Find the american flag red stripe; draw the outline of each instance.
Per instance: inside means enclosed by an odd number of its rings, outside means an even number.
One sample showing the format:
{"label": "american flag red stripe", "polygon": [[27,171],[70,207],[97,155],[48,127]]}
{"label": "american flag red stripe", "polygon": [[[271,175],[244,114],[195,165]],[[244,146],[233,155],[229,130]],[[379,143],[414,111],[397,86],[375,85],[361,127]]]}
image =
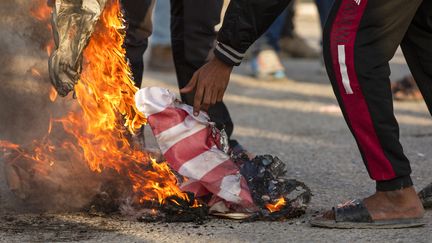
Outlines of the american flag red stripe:
{"label": "american flag red stripe", "polygon": [[181,185],[180,188],[184,191],[188,191],[194,193],[196,197],[201,197],[209,194],[210,192],[204,187],[200,181],[189,179],[190,180],[186,182]]}
{"label": "american flag red stripe", "polygon": [[167,107],[163,112],[159,112],[148,117],[148,121],[151,127],[152,125],[150,124],[157,124],[157,126],[153,127],[152,128],[153,133],[155,136],[168,129],[183,122],[184,120],[188,115],[188,114],[185,110],[179,111],[178,109],[171,107]]}
{"label": "american flag red stripe", "polygon": [[[177,171],[180,169],[181,165],[190,160],[194,158],[208,150],[215,145],[214,141],[206,139],[209,137],[209,131],[206,129],[197,133],[192,136],[187,137],[180,142],[175,144],[164,154],[167,161],[173,161],[172,168]],[[193,146],[196,149],[191,150],[189,149]]]}
{"label": "american flag red stripe", "polygon": [[229,202],[241,205],[245,207],[253,207],[253,202],[246,181],[240,174],[239,169],[231,159],[224,153],[216,147],[216,143],[212,135],[212,131],[209,123],[205,122],[207,118],[202,113],[197,119],[190,114],[191,108],[183,106],[177,106],[174,104],[175,96],[166,89],[158,88],[144,88],[137,93],[136,98],[137,108],[145,114],[162,151],[169,165],[180,174],[188,178],[188,181],[181,186],[181,189],[193,192],[198,196],[201,196],[208,192]]}

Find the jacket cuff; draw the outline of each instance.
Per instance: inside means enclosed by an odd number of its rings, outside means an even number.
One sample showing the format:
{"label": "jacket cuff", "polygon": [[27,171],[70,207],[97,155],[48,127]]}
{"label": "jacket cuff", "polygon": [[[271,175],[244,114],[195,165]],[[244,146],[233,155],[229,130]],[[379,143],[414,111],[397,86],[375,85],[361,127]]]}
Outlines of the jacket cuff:
{"label": "jacket cuff", "polygon": [[236,66],[240,65],[241,62],[245,55],[245,53],[241,53],[235,50],[231,47],[227,45],[220,42],[218,42],[214,51],[214,54],[221,60],[227,64],[232,66]]}

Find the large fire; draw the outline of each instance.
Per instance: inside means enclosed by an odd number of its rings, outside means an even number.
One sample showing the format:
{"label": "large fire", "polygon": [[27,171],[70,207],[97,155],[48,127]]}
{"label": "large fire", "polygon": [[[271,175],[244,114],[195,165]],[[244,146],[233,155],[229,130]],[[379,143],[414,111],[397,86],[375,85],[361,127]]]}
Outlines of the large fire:
{"label": "large fire", "polygon": [[[81,78],[75,88],[75,93],[78,109],[69,112],[65,117],[52,119],[52,123],[61,125],[64,130],[71,137],[60,142],[50,139],[51,123],[47,136],[41,140],[35,141],[31,149],[23,149],[18,145],[5,141],[0,141],[0,146],[5,150],[10,150],[14,151],[24,158],[32,160],[36,164],[52,165],[60,159],[68,158],[72,164],[75,161],[85,161],[93,172],[99,173],[106,169],[113,169],[122,175],[127,176],[131,183],[139,203],[152,202],[163,204],[165,199],[175,196],[188,201],[188,195],[180,190],[177,184],[177,179],[166,163],[157,163],[145,152],[133,147],[128,139],[129,135],[134,133],[146,123],[146,119],[136,108],[134,102],[134,95],[137,90],[131,77],[131,72],[125,57],[125,51],[122,46],[125,36],[125,28],[119,0],[109,0],[96,29],[84,53],[84,63]],[[45,21],[49,19],[50,11],[45,0],[38,0],[41,4],[36,8],[32,9],[32,14],[38,21]],[[51,91],[49,96],[53,102],[56,98],[56,94]],[[47,53],[51,51],[50,42],[46,47]],[[39,173],[48,173],[46,170]]]}

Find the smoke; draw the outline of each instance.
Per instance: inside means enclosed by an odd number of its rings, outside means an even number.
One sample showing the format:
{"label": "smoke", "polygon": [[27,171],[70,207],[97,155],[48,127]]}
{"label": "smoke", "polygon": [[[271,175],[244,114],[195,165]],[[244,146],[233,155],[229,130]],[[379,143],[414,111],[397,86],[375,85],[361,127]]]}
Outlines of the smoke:
{"label": "smoke", "polygon": [[[3,53],[0,57],[0,139],[5,139],[17,143],[25,143],[28,139],[36,137],[46,131],[49,118],[50,102],[48,98],[49,86],[49,81],[47,78],[47,54],[43,48],[50,39],[50,33],[45,23],[35,20],[30,14],[30,10],[35,7],[38,1],[18,0],[1,0],[0,5],[0,53]],[[40,72],[41,76],[32,73],[32,69]]]}
{"label": "smoke", "polygon": [[[28,147],[33,140],[40,140],[47,134],[50,117],[61,117],[72,108],[75,101],[62,99],[52,103],[49,98],[49,92],[51,88],[48,76],[48,55],[45,48],[51,40],[51,32],[48,27],[49,21],[38,21],[29,13],[40,4],[47,4],[47,0],[0,0],[0,140],[5,140]],[[20,157],[12,163],[6,160],[15,154],[0,154],[0,211],[23,210],[71,210],[83,207],[96,193],[101,184],[102,175],[96,177],[88,168],[85,163],[79,161],[71,163],[66,157],[64,161],[56,161],[51,165],[45,165],[46,174],[36,173],[34,162]],[[60,139],[65,135],[56,129],[56,139]],[[0,148],[0,153],[4,152]]]}

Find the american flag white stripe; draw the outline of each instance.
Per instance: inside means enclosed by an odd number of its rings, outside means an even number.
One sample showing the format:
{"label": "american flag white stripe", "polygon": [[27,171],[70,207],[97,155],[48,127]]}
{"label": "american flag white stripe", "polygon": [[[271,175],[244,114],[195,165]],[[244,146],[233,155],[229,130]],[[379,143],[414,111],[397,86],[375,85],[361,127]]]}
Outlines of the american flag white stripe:
{"label": "american flag white stripe", "polygon": [[206,128],[206,126],[200,123],[193,118],[188,115],[183,122],[160,133],[156,137],[159,143],[160,148],[163,154],[170,149],[173,145],[182,140]]}
{"label": "american flag white stripe", "polygon": [[360,5],[361,4],[361,0],[354,0],[357,5]]}
{"label": "american flag white stripe", "polygon": [[216,167],[226,161],[230,159],[227,155],[223,153],[215,147],[212,147],[211,149],[188,161],[183,164],[179,169],[179,173],[189,178],[192,178],[196,180],[199,180]]}
{"label": "american flag white stripe", "polygon": [[167,89],[155,87],[147,87],[149,88],[140,89],[135,95],[135,100],[136,106],[139,110],[139,111],[143,113],[148,117],[152,115],[162,111],[171,106],[172,108],[177,97]]}
{"label": "american flag white stripe", "polygon": [[229,175],[224,177],[220,186],[220,191],[217,195],[220,197],[232,202],[239,202],[243,199],[240,197],[241,189],[241,178],[240,174],[236,174],[238,175]]}

